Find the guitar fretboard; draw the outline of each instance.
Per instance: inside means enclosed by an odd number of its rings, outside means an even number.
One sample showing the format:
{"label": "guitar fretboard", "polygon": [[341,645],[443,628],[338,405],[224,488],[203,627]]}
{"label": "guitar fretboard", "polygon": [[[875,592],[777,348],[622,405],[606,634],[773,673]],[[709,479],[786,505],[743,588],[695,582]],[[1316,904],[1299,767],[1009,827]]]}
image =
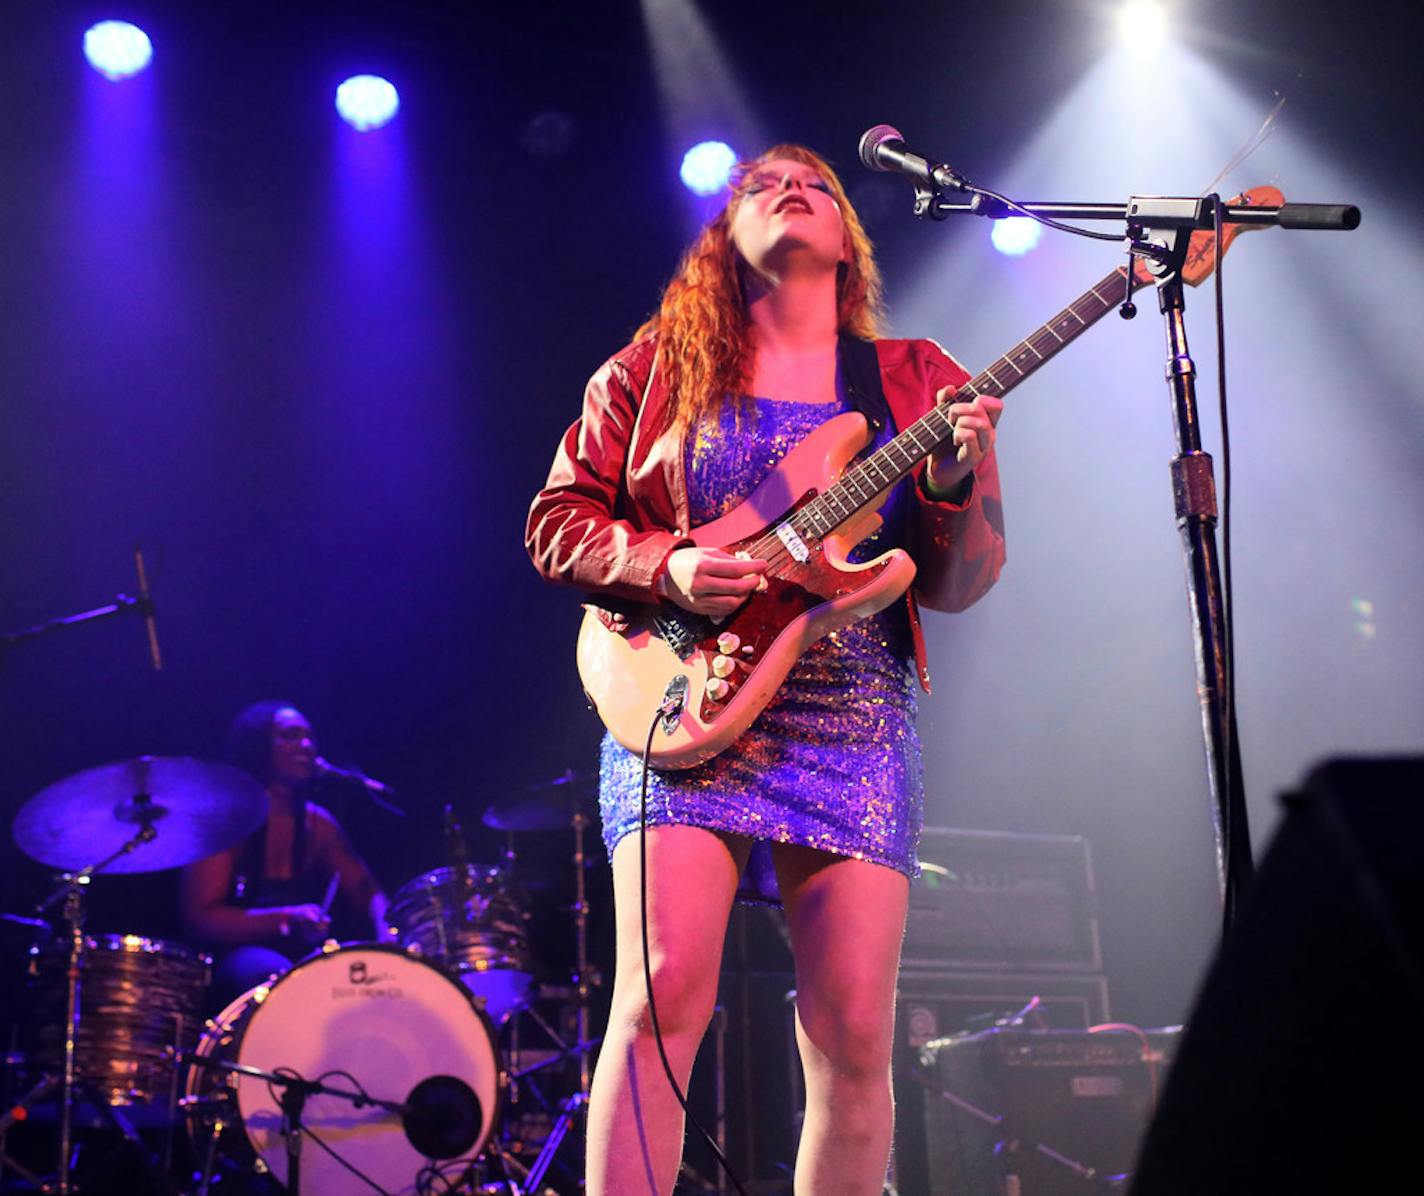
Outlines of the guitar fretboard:
{"label": "guitar fretboard", "polygon": [[[953,433],[953,426],[945,410],[936,407],[846,472],[836,484],[796,511],[791,524],[799,536],[823,537],[867,505],[902,478]],[[1123,301],[1125,296],[1124,267],[1117,268],[965,384],[950,402],[971,401],[980,395],[1001,398]],[[1133,291],[1143,284],[1134,276]]]}

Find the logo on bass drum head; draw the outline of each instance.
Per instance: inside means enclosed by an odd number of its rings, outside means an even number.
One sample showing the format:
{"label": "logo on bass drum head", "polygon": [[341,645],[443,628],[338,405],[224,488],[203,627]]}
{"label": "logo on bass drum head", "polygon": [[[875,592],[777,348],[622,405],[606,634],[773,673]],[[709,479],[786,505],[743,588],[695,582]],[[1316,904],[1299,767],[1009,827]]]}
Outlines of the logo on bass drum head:
{"label": "logo on bass drum head", "polygon": [[372,998],[383,998],[398,999],[404,995],[399,985],[391,983],[397,978],[392,971],[372,971],[367,960],[356,958],[347,964],[349,987],[335,986],[331,989],[333,1000],[358,996]]}

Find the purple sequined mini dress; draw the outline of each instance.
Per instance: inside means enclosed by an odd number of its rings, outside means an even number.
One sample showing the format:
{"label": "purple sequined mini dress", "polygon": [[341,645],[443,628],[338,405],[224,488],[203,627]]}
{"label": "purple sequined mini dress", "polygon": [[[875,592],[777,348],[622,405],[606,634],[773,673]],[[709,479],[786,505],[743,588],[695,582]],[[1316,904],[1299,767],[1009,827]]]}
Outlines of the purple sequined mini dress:
{"label": "purple sequined mini dress", "polygon": [[[923,808],[923,785],[920,746],[915,727],[916,699],[912,641],[903,600],[815,643],[802,656],[758,719],[734,744],[706,763],[688,770],[650,771],[648,825],[689,825],[747,836],[755,841],[740,895],[748,899],[778,900],[768,844],[775,842],[803,845],[888,866],[914,877]],[[802,438],[829,418],[850,409],[843,398],[817,405],[760,398],[724,404],[690,433],[684,450],[691,519],[694,527],[726,514],[742,501]],[[641,759],[607,736],[601,751],[600,802],[604,842],[608,852],[640,823]],[[872,557],[899,543],[908,501],[902,481],[881,509],[884,526],[856,550],[852,559]],[[875,448],[893,433],[883,429]]]}

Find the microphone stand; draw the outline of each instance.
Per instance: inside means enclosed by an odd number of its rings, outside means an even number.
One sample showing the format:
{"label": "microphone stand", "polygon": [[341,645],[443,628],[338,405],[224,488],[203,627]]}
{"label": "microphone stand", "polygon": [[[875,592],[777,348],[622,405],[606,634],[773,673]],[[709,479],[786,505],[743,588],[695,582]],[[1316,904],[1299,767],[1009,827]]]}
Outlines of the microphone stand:
{"label": "microphone stand", "polygon": [[[1178,451],[1170,466],[1175,510],[1183,548],[1213,824],[1224,927],[1231,927],[1253,870],[1244,782],[1235,712],[1229,699],[1226,636],[1216,538],[1217,509],[1212,459],[1201,447],[1195,389],[1196,369],[1188,350],[1182,277],[1192,231],[1212,228],[1219,197],[1131,197],[1126,205],[1034,202],[1018,204],[961,180],[968,200],[948,201],[942,188],[916,180],[914,212],[919,217],[939,221],[957,213],[997,218],[1020,212],[1047,219],[1105,220],[1124,223],[1131,256],[1144,258],[1154,279],[1166,333],[1166,371]],[[1359,225],[1360,213],[1353,205],[1287,203],[1277,206],[1221,205],[1221,222],[1316,230],[1351,230]],[[1128,268],[1121,316],[1132,318],[1133,271]],[[1101,238],[1104,234],[1068,229]]]}
{"label": "microphone stand", "polygon": [[[360,1093],[305,1079],[289,1072],[266,1071],[249,1065],[231,1062],[187,1052],[174,1051],[175,1059],[181,1064],[193,1065],[262,1080],[281,1089],[278,1104],[282,1111],[281,1133],[289,1166],[284,1188],[290,1196],[300,1196],[302,1117],[307,1099],[314,1095],[334,1096],[349,1101],[356,1110],[369,1105],[403,1117],[412,1111],[408,1104],[383,1100]],[[202,1190],[206,1191],[211,1175],[204,1175]]]}
{"label": "microphone stand", "polygon": [[57,617],[25,629],[9,632],[0,631],[0,670],[3,670],[7,652],[16,645],[59,629],[127,613],[136,613],[145,619],[151,659],[155,671],[162,671],[162,662],[154,622],[154,605],[148,589],[147,576],[140,547],[135,546],[135,557],[140,593],[136,598],[120,592],[110,604],[71,615]]}
{"label": "microphone stand", "polygon": [[148,616],[152,610],[152,600],[119,593],[113,602],[103,606],[71,615],[57,617],[28,628],[10,632],[0,632],[0,667],[3,667],[6,652],[17,645],[56,630],[128,613]]}

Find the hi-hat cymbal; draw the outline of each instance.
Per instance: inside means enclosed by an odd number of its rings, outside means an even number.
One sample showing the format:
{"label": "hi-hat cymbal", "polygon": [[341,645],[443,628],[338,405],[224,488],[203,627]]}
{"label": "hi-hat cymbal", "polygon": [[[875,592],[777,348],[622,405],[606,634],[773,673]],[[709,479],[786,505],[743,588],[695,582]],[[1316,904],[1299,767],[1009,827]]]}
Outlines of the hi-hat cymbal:
{"label": "hi-hat cymbal", "polygon": [[570,770],[561,776],[520,791],[490,805],[482,816],[483,823],[491,828],[508,831],[557,830],[571,827],[576,816],[590,817],[596,806],[597,794],[597,779],[580,775]]}
{"label": "hi-hat cymbal", "polygon": [[261,825],[268,813],[268,796],[260,783],[248,773],[232,766],[189,758],[141,757],[86,770],[58,781],[30,798],[16,815],[12,829],[14,841],[26,855],[49,866],[70,871],[94,865],[112,855],[147,824],[155,828],[155,837],[104,867],[104,874],[159,871],[192,863],[236,843]]}

